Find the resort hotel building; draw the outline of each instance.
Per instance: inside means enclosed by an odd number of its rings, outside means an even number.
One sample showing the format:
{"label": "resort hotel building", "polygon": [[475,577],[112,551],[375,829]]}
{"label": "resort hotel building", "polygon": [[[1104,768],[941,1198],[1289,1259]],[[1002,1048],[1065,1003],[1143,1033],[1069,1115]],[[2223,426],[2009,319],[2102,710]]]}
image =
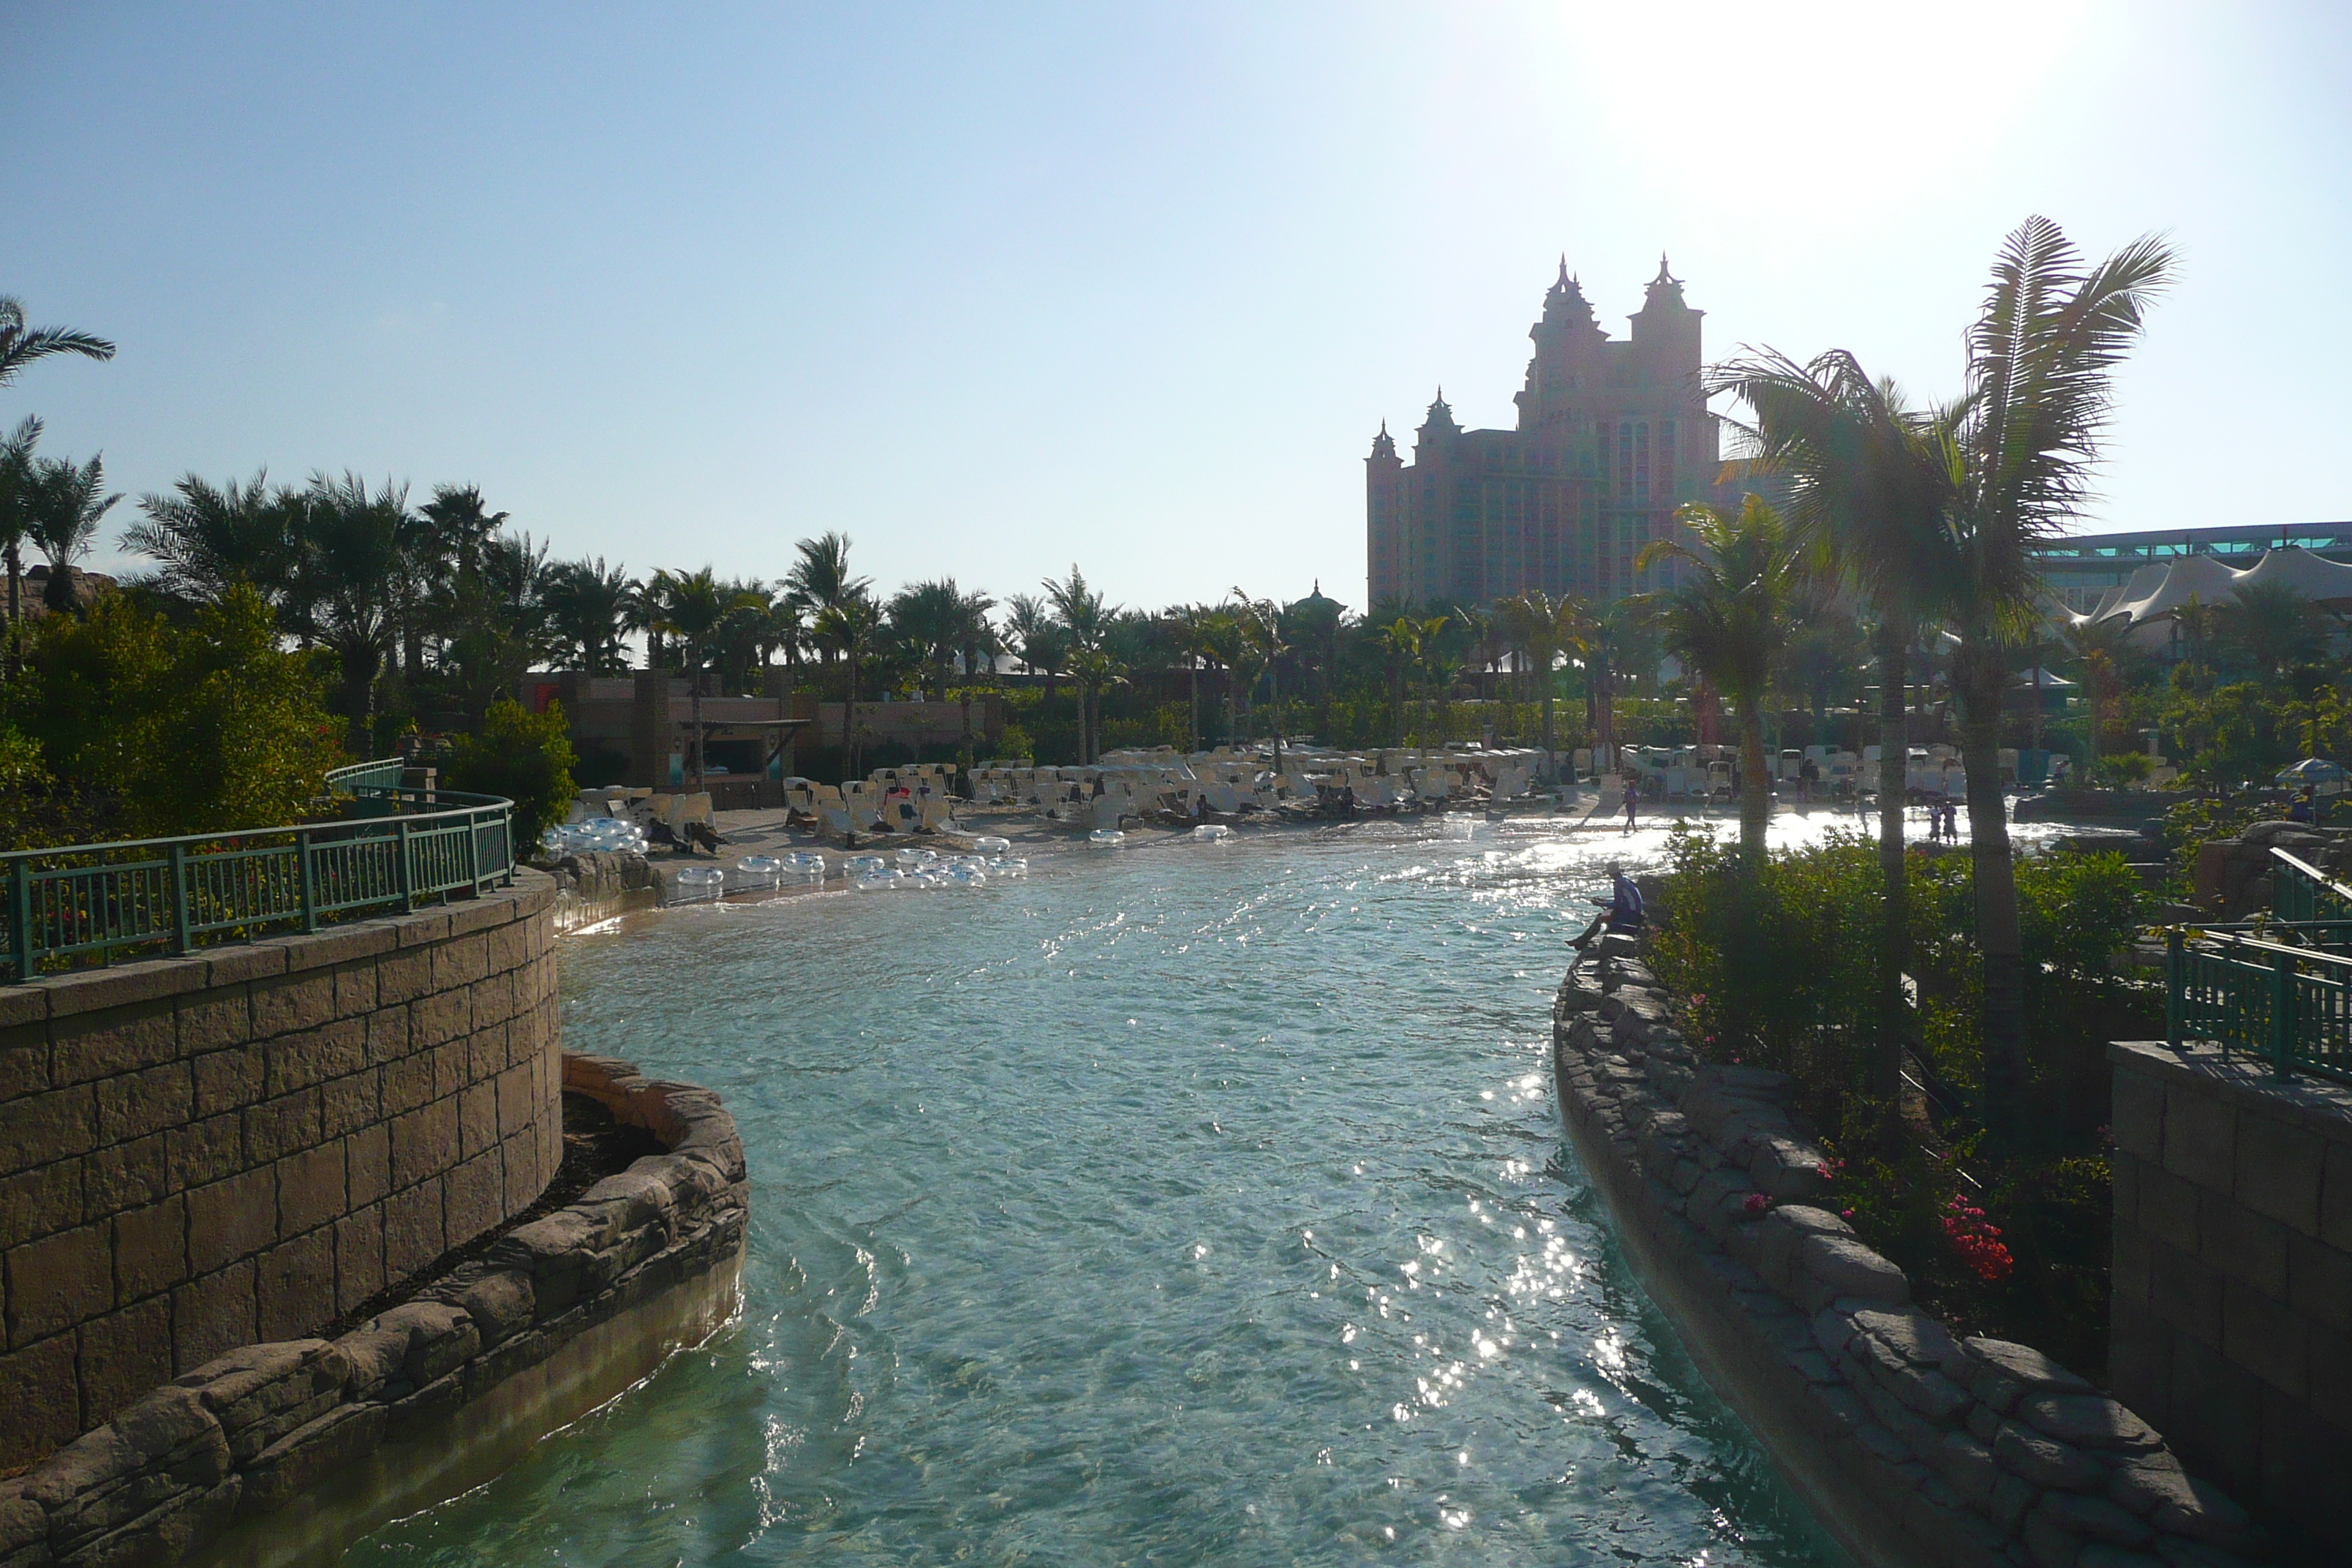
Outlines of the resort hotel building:
{"label": "resort hotel building", "polygon": [[1603,601],[1673,583],[1674,563],[1643,573],[1634,565],[1643,545],[1674,531],[1673,512],[1687,500],[1718,501],[1719,432],[1700,389],[1702,311],[1691,308],[1664,259],[1624,341],[1611,340],[1562,258],[1559,277],[1545,298],[1513,429],[1462,429],[1440,392],[1416,434],[1411,461],[1402,460],[1384,421],[1367,461],[1368,606],[1393,601],[1423,605],[1483,605],[1531,589]]}

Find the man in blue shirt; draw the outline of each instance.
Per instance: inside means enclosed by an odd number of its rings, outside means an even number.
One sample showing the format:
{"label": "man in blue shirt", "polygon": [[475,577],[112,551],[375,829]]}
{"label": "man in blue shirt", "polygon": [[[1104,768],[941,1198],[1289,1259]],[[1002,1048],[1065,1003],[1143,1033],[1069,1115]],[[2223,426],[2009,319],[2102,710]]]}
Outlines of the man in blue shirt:
{"label": "man in blue shirt", "polygon": [[1612,897],[1593,901],[1603,905],[1603,911],[1570,945],[1581,950],[1603,929],[1612,933],[1637,934],[1644,928],[1645,921],[1643,900],[1639,889],[1625,874],[1620,863],[1612,861],[1607,868],[1612,879]]}

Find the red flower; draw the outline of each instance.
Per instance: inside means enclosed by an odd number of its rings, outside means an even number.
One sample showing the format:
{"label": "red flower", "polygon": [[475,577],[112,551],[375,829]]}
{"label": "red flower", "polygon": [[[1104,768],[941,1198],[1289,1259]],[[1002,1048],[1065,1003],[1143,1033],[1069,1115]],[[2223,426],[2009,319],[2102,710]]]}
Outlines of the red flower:
{"label": "red flower", "polygon": [[1744,1201],[1744,1207],[1747,1213],[1753,1215],[1763,1213],[1770,1201],[1764,1193],[1756,1192],[1748,1194]]}
{"label": "red flower", "polygon": [[2013,1270],[2016,1259],[2000,1238],[2001,1229],[1990,1222],[1984,1211],[1956,1194],[1948,1201],[1939,1223],[1946,1237],[1965,1266],[1985,1284],[1998,1283]]}

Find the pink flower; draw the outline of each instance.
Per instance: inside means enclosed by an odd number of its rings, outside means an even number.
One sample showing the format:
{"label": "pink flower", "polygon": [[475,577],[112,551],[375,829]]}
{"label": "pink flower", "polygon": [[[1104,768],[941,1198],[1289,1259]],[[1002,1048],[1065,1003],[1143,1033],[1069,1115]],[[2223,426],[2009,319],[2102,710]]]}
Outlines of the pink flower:
{"label": "pink flower", "polygon": [[1747,1213],[1753,1215],[1764,1213],[1769,1201],[1765,1194],[1758,1192],[1749,1194],[1744,1201],[1744,1207]]}

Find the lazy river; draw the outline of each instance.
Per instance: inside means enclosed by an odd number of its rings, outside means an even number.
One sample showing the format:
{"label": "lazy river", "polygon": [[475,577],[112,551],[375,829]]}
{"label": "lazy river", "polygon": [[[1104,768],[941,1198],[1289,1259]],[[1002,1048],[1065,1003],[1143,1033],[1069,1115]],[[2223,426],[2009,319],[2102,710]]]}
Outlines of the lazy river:
{"label": "lazy river", "polygon": [[1538,821],[1467,826],[1458,819],[1062,855],[1018,882],[934,892],[821,895],[667,910],[564,949],[564,1043],[718,1089],[742,1130],[754,1186],[741,1319],[472,1494],[378,1531],[348,1557],[361,1564],[1048,1563],[1843,1563],[1633,1282],[1585,1177],[1564,1152],[1548,1070],[1549,1004],[1609,858],[1654,858],[1662,833],[1569,835]]}

